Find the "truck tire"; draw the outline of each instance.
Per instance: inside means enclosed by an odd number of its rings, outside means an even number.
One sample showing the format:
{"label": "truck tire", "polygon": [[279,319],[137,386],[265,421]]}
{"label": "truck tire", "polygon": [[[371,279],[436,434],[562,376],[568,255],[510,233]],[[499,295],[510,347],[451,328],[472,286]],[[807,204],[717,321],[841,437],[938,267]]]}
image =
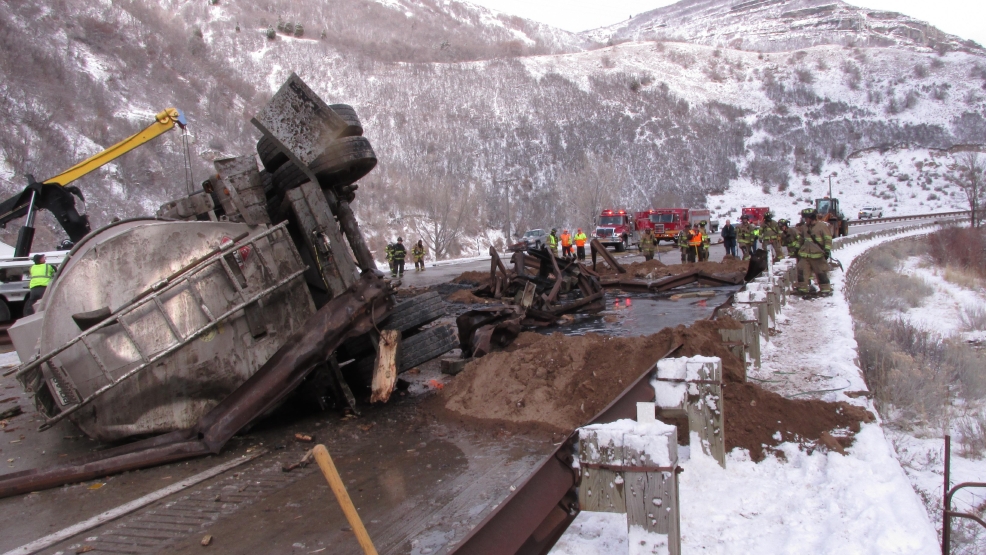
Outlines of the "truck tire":
{"label": "truck tire", "polygon": [[347,126],[339,136],[340,137],[363,136],[363,128],[354,108],[346,104],[333,104],[328,106],[339,116],[346,121]]}
{"label": "truck tire", "polygon": [[627,242],[626,238],[624,238],[616,245],[615,250],[617,252],[625,252],[627,249]]}
{"label": "truck tire", "polygon": [[459,347],[458,338],[451,324],[445,324],[430,328],[402,341],[400,359],[397,372],[401,373]]}
{"label": "truck tire", "polygon": [[353,183],[371,171],[377,163],[377,158],[368,140],[360,136],[341,138],[334,142],[319,156],[309,166],[319,180],[320,185],[324,187],[342,187]]}
{"label": "truck tire", "polygon": [[0,323],[9,322],[12,318],[10,308],[5,299],[0,298]]}
{"label": "truck tire", "polygon": [[289,162],[280,166],[277,170],[272,173],[272,181],[274,188],[278,191],[283,192],[299,186],[309,181],[308,176],[299,168],[293,163]]}
{"label": "truck tire", "polygon": [[269,172],[273,173],[284,164],[289,161],[289,157],[280,150],[272,139],[265,135],[257,142],[257,151],[260,159],[265,169]]}
{"label": "truck tire", "polygon": [[433,322],[447,314],[447,305],[438,292],[429,292],[411,298],[397,304],[384,324],[381,329],[404,331]]}

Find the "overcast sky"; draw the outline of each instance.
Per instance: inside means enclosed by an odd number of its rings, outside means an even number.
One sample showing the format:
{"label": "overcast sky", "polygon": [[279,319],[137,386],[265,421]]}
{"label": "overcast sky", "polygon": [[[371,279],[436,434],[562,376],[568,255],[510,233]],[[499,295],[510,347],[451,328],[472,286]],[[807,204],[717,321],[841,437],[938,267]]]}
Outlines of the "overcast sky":
{"label": "overcast sky", "polygon": [[[631,16],[673,3],[677,0],[466,0],[472,3],[544,23],[570,31],[576,32],[610,25],[627,19]],[[986,0],[856,0],[849,3],[870,8],[900,12],[931,23],[945,32],[974,40],[982,45],[986,45]]]}

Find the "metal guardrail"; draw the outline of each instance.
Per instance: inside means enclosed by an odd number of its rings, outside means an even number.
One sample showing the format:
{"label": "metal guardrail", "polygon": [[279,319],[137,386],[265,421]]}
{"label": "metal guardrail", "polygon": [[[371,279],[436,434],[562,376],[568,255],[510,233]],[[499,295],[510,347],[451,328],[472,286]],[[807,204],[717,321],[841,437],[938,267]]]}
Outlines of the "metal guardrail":
{"label": "metal guardrail", "polygon": [[849,221],[849,226],[868,225],[873,225],[883,223],[888,223],[900,221],[908,221],[928,219],[935,219],[967,217],[970,216],[970,211],[958,211],[952,212],[898,216],[883,218],[859,219]]}

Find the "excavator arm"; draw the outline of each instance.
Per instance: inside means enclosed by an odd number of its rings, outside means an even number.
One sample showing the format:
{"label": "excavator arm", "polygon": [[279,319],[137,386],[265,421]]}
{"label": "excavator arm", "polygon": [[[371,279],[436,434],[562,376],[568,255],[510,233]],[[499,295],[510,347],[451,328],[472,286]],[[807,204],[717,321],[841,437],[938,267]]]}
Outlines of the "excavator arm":
{"label": "excavator arm", "polygon": [[15,257],[28,256],[34,233],[33,219],[37,209],[46,209],[53,213],[73,243],[78,241],[91,230],[87,215],[80,214],[75,207],[74,196],[84,201],[84,197],[78,187],[68,185],[76,180],[170,130],[176,125],[184,129],[188,122],[182,112],[174,108],[169,108],[155,115],[155,121],[143,130],[80,162],[61,173],[42,182],[37,182],[32,175],[28,175],[28,186],[18,194],[0,203],[0,227],[5,227],[10,221],[26,215],[28,219],[20,231],[15,249]]}

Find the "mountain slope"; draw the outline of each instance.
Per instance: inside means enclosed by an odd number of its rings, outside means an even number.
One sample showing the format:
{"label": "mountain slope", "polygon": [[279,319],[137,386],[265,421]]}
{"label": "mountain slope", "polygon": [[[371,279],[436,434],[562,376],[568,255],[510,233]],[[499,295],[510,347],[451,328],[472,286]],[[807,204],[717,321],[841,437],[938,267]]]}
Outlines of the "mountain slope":
{"label": "mountain slope", "polygon": [[755,51],[776,52],[821,45],[840,45],[864,47],[917,47],[931,49],[942,53],[956,50],[983,53],[983,48],[974,42],[944,33],[928,23],[895,12],[879,11],[853,6],[840,0],[683,0],[674,4],[638,15],[630,20],[605,28],[584,32],[584,36],[600,41],[621,42],[647,40],[672,40]]}
{"label": "mountain slope", "polygon": [[[869,197],[885,200],[901,174],[908,173],[916,190],[941,188],[937,199],[897,194],[891,210],[931,209],[962,204],[947,190],[941,159],[920,174],[899,167],[959,144],[986,144],[986,57],[979,49],[961,46],[943,54],[914,42],[866,47],[833,46],[825,27],[787,33],[820,46],[774,53],[719,47],[697,36],[693,42],[639,41],[601,47],[584,38],[458,2],[425,0],[272,1],[258,4],[160,1],[156,6],[123,1],[94,8],[78,0],[60,0],[40,8],[23,2],[0,5],[0,41],[15,54],[0,62],[4,77],[0,111],[11,132],[0,137],[1,175],[6,193],[21,187],[24,172],[44,177],[146,125],[153,113],[171,104],[187,112],[195,136],[193,174],[201,182],[217,157],[251,153],[258,134],[247,120],[293,70],[327,100],[354,105],[381,162],[362,182],[355,208],[375,250],[393,233],[452,238],[438,250],[450,256],[485,248],[471,238],[502,227],[587,226],[601,205],[635,207],[707,203],[726,211],[740,202],[804,203],[825,174],[856,172]],[[94,223],[148,212],[185,191],[178,135],[171,134],[82,180]],[[800,0],[750,12],[744,21],[749,37],[776,24],[775,10],[816,5]],[[687,0],[663,10],[668,14],[727,13],[736,3]],[[897,169],[876,162],[889,149],[899,153]],[[653,11],[627,23],[631,27],[653,17]],[[295,21],[304,21],[303,35],[295,36]],[[447,221],[460,222],[455,230],[439,229]]]}

